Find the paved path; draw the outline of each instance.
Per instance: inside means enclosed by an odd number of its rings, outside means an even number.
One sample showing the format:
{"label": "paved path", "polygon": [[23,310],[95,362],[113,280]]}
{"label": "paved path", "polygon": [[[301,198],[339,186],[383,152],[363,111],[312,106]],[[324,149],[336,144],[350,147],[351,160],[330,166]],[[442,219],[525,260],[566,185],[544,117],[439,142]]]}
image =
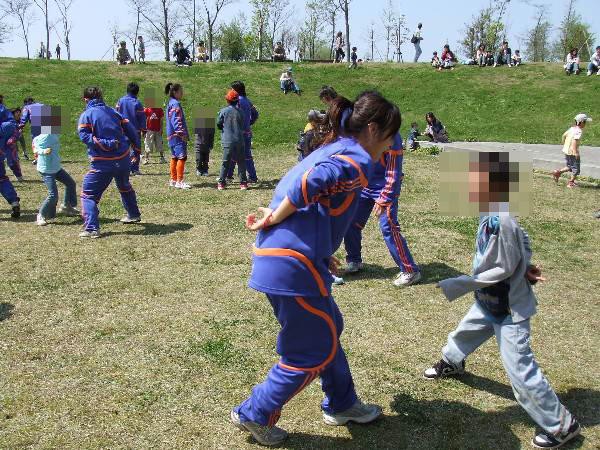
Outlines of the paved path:
{"label": "paved path", "polygon": [[[534,168],[550,171],[557,168],[564,166],[564,155],[562,152],[562,145],[538,144],[507,143],[487,142],[453,142],[448,144],[443,144],[421,143],[425,145],[436,145],[442,149],[447,151],[458,150],[481,151],[508,151],[516,153],[519,160],[532,161]],[[600,147],[591,147],[583,145],[580,150],[581,154],[581,175],[598,179],[600,179]]]}

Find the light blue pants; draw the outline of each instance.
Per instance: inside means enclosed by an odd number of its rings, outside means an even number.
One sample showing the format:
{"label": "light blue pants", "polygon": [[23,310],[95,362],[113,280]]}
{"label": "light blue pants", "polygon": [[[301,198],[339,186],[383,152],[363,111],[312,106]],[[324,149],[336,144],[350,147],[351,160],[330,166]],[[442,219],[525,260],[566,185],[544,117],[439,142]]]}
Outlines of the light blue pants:
{"label": "light blue pants", "polygon": [[447,345],[442,349],[443,358],[449,363],[457,365],[495,334],[503,364],[511,383],[515,398],[537,424],[546,431],[553,434],[563,433],[567,431],[571,422],[571,413],[563,406],[537,364],[530,346],[530,323],[528,319],[514,324],[510,315],[503,319],[499,319],[490,314],[486,309],[476,302],[459,324],[456,330],[449,334]]}
{"label": "light blue pants", "polygon": [[414,43],[415,52],[414,61],[415,63],[418,62],[420,55],[421,57],[422,52],[421,45],[420,47],[420,42],[415,42],[417,43]]}

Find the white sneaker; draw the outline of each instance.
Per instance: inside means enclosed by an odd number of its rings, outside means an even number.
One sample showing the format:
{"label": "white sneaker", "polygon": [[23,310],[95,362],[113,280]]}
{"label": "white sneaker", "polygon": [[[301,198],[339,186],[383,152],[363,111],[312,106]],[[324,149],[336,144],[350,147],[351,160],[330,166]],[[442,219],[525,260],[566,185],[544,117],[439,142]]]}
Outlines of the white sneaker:
{"label": "white sneaker", "polygon": [[191,185],[186,183],[183,181],[179,182],[178,181],[175,185],[175,188],[180,189],[187,190],[191,189],[192,186]]}
{"label": "white sneaker", "polygon": [[421,271],[415,272],[400,272],[396,278],[393,282],[394,285],[398,287],[403,287],[411,285],[418,283],[421,279]]}
{"label": "white sneaker", "polygon": [[141,218],[140,216],[134,217],[130,217],[126,215],[121,219],[120,220],[121,223],[126,224],[132,224],[141,222]]}
{"label": "white sneaker", "polygon": [[587,71],[587,76],[591,76],[592,74],[592,72],[591,71]]}
{"label": "white sneaker", "polygon": [[39,214],[37,215],[36,224],[39,226],[46,226],[48,223],[45,219],[41,214]]}
{"label": "white sneaker", "polygon": [[71,206],[61,205],[58,212],[67,216],[74,217],[74,216],[78,216],[80,215],[80,211],[76,208]]}
{"label": "white sneaker", "polygon": [[80,238],[88,238],[95,239],[100,237],[101,236],[99,231],[97,230],[90,231],[84,230],[79,235]]}
{"label": "white sneaker", "polygon": [[170,180],[169,182],[169,186],[172,187],[176,187],[177,183],[175,180]]}
{"label": "white sneaker", "polygon": [[333,284],[336,285],[342,285],[346,283],[342,277],[337,277],[337,276],[332,274],[333,280]]}
{"label": "white sneaker", "polygon": [[254,422],[242,422],[238,414],[233,409],[230,413],[230,419],[233,425],[234,425],[239,429],[243,431],[249,432],[256,441],[263,446],[272,447],[278,446],[284,442],[288,437],[288,433],[284,430],[275,426],[264,426]]}
{"label": "white sneaker", "polygon": [[364,404],[361,400],[357,400],[352,407],[342,412],[334,414],[323,412],[323,420],[327,425],[338,426],[344,425],[350,422],[354,422],[364,424],[369,423],[377,419],[382,413],[382,409],[378,405]]}

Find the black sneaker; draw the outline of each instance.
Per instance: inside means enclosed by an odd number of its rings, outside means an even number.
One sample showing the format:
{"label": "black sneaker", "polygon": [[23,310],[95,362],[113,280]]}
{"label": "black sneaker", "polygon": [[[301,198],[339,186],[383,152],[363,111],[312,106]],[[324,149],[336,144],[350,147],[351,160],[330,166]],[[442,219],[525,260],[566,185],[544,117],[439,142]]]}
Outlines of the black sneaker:
{"label": "black sneaker", "polygon": [[581,427],[577,420],[573,417],[570,427],[566,433],[558,435],[554,435],[543,431],[535,436],[532,441],[532,445],[537,448],[549,449],[558,448],[565,444],[567,442],[579,435],[581,431]]}
{"label": "black sneaker", "polygon": [[20,204],[17,202],[11,205],[12,207],[11,217],[14,219],[18,219],[20,217],[21,213],[20,208]]}
{"label": "black sneaker", "polygon": [[443,359],[442,359],[432,367],[425,370],[423,374],[424,378],[429,379],[434,379],[464,374],[465,365],[465,361],[463,360],[458,367],[454,365],[448,363]]}

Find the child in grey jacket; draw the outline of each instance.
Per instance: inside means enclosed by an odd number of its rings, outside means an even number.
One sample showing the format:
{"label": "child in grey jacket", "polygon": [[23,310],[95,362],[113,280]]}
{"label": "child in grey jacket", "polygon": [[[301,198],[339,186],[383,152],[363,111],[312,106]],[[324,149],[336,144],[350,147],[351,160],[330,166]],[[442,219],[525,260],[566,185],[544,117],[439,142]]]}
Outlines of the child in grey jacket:
{"label": "child in grey jacket", "polygon": [[464,373],[466,358],[491,337],[495,335],[503,364],[511,383],[516,399],[543,431],[533,438],[532,444],[539,448],[557,448],[580,433],[580,425],[561,402],[539,368],[530,346],[530,319],[536,312],[536,298],[531,285],[544,280],[538,267],[531,264],[531,252],[528,235],[519,225],[516,219],[508,214],[508,197],[511,183],[518,172],[511,171],[507,153],[479,153],[479,163],[470,169],[470,199],[477,201],[482,212],[476,238],[476,249],[471,276],[465,275],[441,281],[438,285],[448,300],[452,301],[470,292],[474,292],[475,302],[458,326],[456,330],[449,334],[447,344],[442,350],[442,359],[424,372],[425,379],[435,379]]}
{"label": "child in grey jacket", "polygon": [[232,160],[237,161],[240,180],[240,189],[245,191],[248,187],[244,149],[244,113],[236,107],[239,99],[238,93],[234,90],[230,89],[225,98],[229,104],[218,113],[217,128],[222,132],[221,137],[221,141],[223,149],[223,160],[217,187],[220,191],[225,188],[226,180],[226,176]]}

